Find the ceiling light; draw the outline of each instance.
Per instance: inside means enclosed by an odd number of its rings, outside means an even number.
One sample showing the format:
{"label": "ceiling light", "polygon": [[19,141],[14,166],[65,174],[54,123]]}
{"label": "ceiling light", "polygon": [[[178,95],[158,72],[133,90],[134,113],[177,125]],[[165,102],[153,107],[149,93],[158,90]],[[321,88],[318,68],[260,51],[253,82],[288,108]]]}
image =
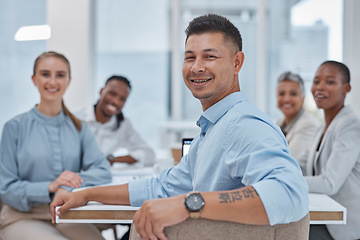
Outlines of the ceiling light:
{"label": "ceiling light", "polygon": [[51,31],[50,26],[46,25],[35,25],[31,26],[24,26],[19,28],[14,37],[15,40],[18,41],[24,41],[41,40],[45,40],[49,39],[51,35]]}

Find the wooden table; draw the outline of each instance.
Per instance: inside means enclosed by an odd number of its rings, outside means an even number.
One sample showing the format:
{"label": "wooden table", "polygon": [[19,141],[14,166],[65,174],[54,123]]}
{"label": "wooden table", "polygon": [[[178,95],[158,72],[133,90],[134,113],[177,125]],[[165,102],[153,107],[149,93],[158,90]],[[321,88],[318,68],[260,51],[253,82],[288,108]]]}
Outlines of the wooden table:
{"label": "wooden table", "polygon": [[[62,223],[131,223],[135,212],[140,208],[135,207],[116,205],[105,205],[91,201],[88,205],[81,207],[72,209],[63,214],[60,218],[57,216],[57,222]],[[322,194],[311,194],[310,192],[309,198],[310,224],[346,224],[346,208],[341,205],[326,195]]]}
{"label": "wooden table", "polygon": [[324,194],[319,194],[309,193],[309,204],[310,220],[310,224],[346,224],[346,216],[347,212],[345,207],[344,207],[334,200],[328,196]]}

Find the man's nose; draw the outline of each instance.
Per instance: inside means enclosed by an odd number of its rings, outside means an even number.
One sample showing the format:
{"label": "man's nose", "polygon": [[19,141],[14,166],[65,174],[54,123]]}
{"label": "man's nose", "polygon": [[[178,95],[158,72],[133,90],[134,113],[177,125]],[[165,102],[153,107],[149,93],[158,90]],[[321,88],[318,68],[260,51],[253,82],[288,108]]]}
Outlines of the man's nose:
{"label": "man's nose", "polygon": [[194,63],[191,68],[191,71],[196,72],[201,72],[205,71],[205,67],[203,61],[200,59],[196,59],[194,62]]}

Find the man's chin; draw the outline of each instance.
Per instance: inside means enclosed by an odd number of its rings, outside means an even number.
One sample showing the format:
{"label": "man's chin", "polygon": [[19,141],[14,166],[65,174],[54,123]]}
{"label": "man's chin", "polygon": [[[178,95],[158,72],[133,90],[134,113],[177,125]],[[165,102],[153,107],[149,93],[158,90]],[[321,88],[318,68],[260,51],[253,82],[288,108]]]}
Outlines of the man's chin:
{"label": "man's chin", "polygon": [[209,94],[203,94],[193,93],[193,96],[198,99],[201,100],[203,100],[211,97],[211,95]]}
{"label": "man's chin", "polygon": [[114,115],[116,115],[116,113],[112,113],[111,111],[111,113],[104,111],[102,111],[103,115],[107,118],[110,118]]}

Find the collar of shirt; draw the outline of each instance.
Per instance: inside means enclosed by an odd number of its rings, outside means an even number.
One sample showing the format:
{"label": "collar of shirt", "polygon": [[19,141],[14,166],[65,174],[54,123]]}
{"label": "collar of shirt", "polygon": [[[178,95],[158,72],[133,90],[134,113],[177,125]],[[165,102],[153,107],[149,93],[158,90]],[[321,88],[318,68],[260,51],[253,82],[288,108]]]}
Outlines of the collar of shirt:
{"label": "collar of shirt", "polygon": [[113,115],[110,119],[110,120],[104,123],[97,122],[96,119],[94,106],[92,106],[86,109],[86,111],[85,115],[86,115],[84,120],[89,123],[93,124],[94,125],[104,126],[112,128],[115,126],[116,122],[116,115]]}
{"label": "collar of shirt", "polygon": [[214,124],[230,109],[235,105],[240,102],[247,100],[246,96],[244,93],[240,92],[234,92],[213,105],[204,112],[200,117],[197,124],[200,128],[201,126],[201,131],[202,133],[206,133],[207,129],[209,128],[210,124]]}
{"label": "collar of shirt", "polygon": [[62,109],[61,111],[57,116],[53,117],[47,116],[41,113],[37,110],[36,105],[31,111],[31,113],[34,117],[36,119],[42,123],[47,125],[51,125],[56,126],[60,124],[65,121],[65,115]]}
{"label": "collar of shirt", "polygon": [[301,116],[303,114],[304,110],[305,109],[300,109],[300,110],[292,121],[287,125],[285,123],[285,119],[283,122],[280,127],[285,136],[286,136],[287,132],[288,134],[289,132],[294,125]]}

